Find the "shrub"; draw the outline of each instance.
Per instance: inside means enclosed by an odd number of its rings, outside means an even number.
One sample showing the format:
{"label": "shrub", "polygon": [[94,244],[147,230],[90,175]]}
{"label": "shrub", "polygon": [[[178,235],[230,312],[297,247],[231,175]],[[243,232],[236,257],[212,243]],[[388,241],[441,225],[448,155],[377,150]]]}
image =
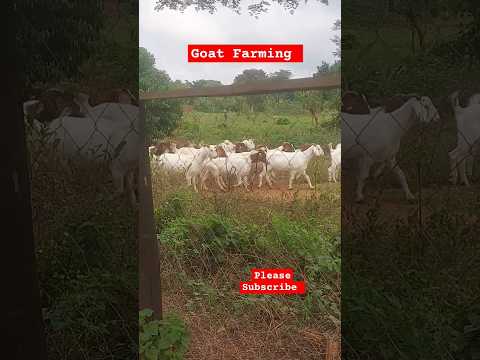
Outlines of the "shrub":
{"label": "shrub", "polygon": [[288,118],[284,117],[281,117],[277,119],[276,122],[277,125],[288,125],[290,124],[290,120]]}
{"label": "shrub", "polygon": [[140,360],[182,360],[187,349],[189,337],[183,321],[176,314],[169,314],[162,320],[152,320],[151,318],[153,311],[149,309],[145,309],[139,312],[139,322],[140,328],[139,339],[140,351],[139,349]]}

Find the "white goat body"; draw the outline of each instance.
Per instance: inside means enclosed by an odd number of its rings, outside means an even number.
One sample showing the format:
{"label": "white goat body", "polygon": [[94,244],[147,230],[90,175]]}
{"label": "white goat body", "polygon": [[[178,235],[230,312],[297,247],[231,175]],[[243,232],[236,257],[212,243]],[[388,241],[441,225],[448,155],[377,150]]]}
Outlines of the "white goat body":
{"label": "white goat body", "polygon": [[274,151],[269,157],[267,153],[267,173],[273,171],[277,172],[280,171],[287,171],[289,174],[289,183],[288,188],[292,189],[293,180],[298,176],[303,176],[306,180],[310,189],[314,189],[310,178],[306,172],[309,163],[314,157],[318,157],[324,154],[323,149],[318,145],[313,145],[304,151],[298,150],[294,152],[290,152]]}
{"label": "white goat body", "polygon": [[469,105],[465,108],[459,107],[458,100],[455,96],[454,109],[457,126],[457,147],[449,153],[450,161],[450,172],[451,176],[450,180],[453,184],[457,184],[457,176],[459,176],[461,182],[467,186],[470,185],[466,171],[467,160],[472,160],[480,151],[480,104],[470,101]]}
{"label": "white goat body", "polygon": [[[38,131],[44,130],[49,134],[45,140],[50,143],[59,142],[58,148],[65,159],[80,155],[86,158],[97,161],[110,160],[110,168],[115,185],[119,193],[124,193],[125,177],[127,177],[127,184],[130,188],[130,198],[133,204],[137,202],[132,182],[133,171],[137,169],[140,146],[140,140],[138,124],[138,118],[139,110],[137,106],[122,104],[110,104],[106,103],[89,109],[89,118],[81,118],[61,115],[47,124],[43,124],[34,119],[33,124]],[[29,104],[23,105],[27,116]]]}
{"label": "white goat body", "polygon": [[188,168],[191,164],[195,156],[187,154],[169,153],[165,153],[157,157],[154,155],[155,162],[159,167],[162,170],[169,173],[185,174]]}
{"label": "white goat body", "polygon": [[195,156],[187,170],[185,176],[186,174],[187,185],[193,185],[194,190],[198,193],[197,185],[197,181],[201,175],[205,167],[205,164],[210,160],[214,159],[217,155],[216,151],[209,146],[203,146],[200,150],[196,156]]}
{"label": "white goat body", "polygon": [[237,181],[233,186],[239,186],[243,184],[248,191],[248,182],[249,176],[252,170],[252,155],[255,155],[259,153],[256,149],[248,152],[226,154],[226,157],[218,157],[209,161],[205,164],[205,168],[201,178],[202,188],[206,190],[207,189],[206,180],[210,174],[213,176],[217,184],[221,190],[225,191],[227,190],[227,186],[223,178],[224,177],[228,178],[231,175],[235,176]]}
{"label": "white goat body", "polygon": [[330,153],[331,157],[331,164],[328,169],[328,175],[329,181],[337,182],[337,175],[338,171],[341,167],[341,145],[340,143],[334,148],[332,148],[332,144],[329,144]]}
{"label": "white goat body", "polygon": [[344,156],[346,160],[353,160],[358,164],[356,201],[362,201],[364,197],[363,192],[364,183],[370,172],[372,165],[376,163],[387,164],[396,175],[401,185],[407,199],[413,199],[414,197],[409,188],[404,174],[396,162],[396,156],[400,148],[401,140],[409,128],[419,121],[425,123],[438,120],[439,116],[436,108],[428,97],[416,98],[412,97],[398,109],[390,113],[380,110],[373,114],[352,114],[342,113],[342,118],[345,124],[342,128],[342,144],[344,144]]}

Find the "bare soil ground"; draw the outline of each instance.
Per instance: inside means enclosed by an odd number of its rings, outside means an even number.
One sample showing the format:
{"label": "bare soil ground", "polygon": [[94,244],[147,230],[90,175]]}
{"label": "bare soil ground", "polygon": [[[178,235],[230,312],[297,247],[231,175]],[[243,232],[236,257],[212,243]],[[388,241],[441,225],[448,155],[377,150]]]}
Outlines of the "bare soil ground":
{"label": "bare soil ground", "polygon": [[466,214],[471,213],[470,221],[478,221],[480,209],[480,186],[476,185],[470,187],[445,185],[434,185],[429,187],[423,188],[421,193],[412,190],[417,199],[409,201],[405,199],[403,191],[398,188],[394,188],[384,189],[380,191],[370,189],[365,192],[366,198],[363,203],[354,203],[353,191],[344,191],[342,194],[342,208],[344,221],[348,221],[351,216],[357,221],[361,216],[365,216],[370,209],[377,208],[380,219],[391,221],[393,216],[398,219],[404,221],[420,221],[420,215],[423,221],[430,216],[432,212],[444,206],[454,209],[464,209]]}
{"label": "bare soil ground", "polygon": [[196,309],[194,312],[188,309],[186,294],[166,293],[164,297],[164,307],[167,312],[174,311],[182,315],[190,332],[190,341],[189,350],[185,358],[189,360],[314,360],[326,359],[327,344],[334,336],[328,333],[325,329],[299,328],[293,319],[276,319],[267,313],[262,318],[246,313],[239,317],[223,316],[211,313],[205,308]]}
{"label": "bare soil ground", "polygon": [[243,187],[241,188],[232,189],[231,191],[223,192],[216,189],[207,191],[206,194],[225,194],[227,195],[233,193],[242,198],[254,201],[281,201],[290,202],[296,200],[307,200],[314,199],[322,193],[335,190],[339,185],[331,183],[324,183],[320,184],[316,184],[314,189],[310,189],[307,184],[295,184],[290,191],[287,184],[276,184],[269,188],[265,186],[259,189],[255,186],[251,187],[249,191],[246,191]]}

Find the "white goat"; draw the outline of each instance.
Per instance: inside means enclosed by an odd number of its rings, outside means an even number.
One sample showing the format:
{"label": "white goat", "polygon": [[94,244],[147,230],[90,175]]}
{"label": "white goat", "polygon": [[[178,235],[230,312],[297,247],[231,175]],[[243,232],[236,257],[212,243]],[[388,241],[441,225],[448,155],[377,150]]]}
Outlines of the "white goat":
{"label": "white goat", "polygon": [[[34,127],[38,130],[45,129],[49,135],[46,141],[50,143],[58,142],[64,159],[72,158],[78,155],[94,160],[104,160],[105,156],[109,161],[111,173],[118,193],[123,193],[125,189],[125,178],[129,189],[131,203],[136,204],[136,197],[133,185],[133,173],[138,167],[138,159],[140,147],[140,139],[138,125],[138,118],[139,110],[137,106],[122,104],[101,104],[93,108],[89,108],[89,119],[61,115],[47,124],[42,124],[35,119],[35,115],[43,105],[37,101],[29,101],[23,104],[26,117],[33,117]],[[104,156],[98,156],[102,152]],[[65,109],[64,113],[69,110]]]}
{"label": "white goat", "polygon": [[231,175],[234,175],[237,181],[233,186],[236,187],[243,184],[246,190],[248,191],[248,179],[254,164],[260,163],[264,164],[266,161],[265,152],[261,150],[253,150],[248,152],[227,154],[224,150],[223,155],[207,162],[203,171],[201,179],[202,189],[207,190],[206,180],[211,173],[215,179],[217,184],[221,190],[225,191],[227,190],[227,186],[223,179],[223,176],[227,177]]}
{"label": "white goat", "polygon": [[197,180],[200,176],[207,162],[217,157],[216,151],[209,146],[203,146],[200,150],[191,163],[186,172],[186,178],[188,186],[193,185],[194,191],[198,192],[197,185]]}
{"label": "white goat", "polygon": [[273,170],[274,169],[269,169],[269,171],[267,171],[268,161],[269,158],[274,154],[278,152],[283,152],[284,150],[284,145],[280,145],[279,147],[272,149],[268,149],[266,145],[259,148],[263,150],[266,152],[267,163],[261,164],[262,168],[258,171],[258,175],[259,181],[258,188],[261,188],[263,185],[263,178],[265,178],[267,184],[271,189],[273,183],[276,176]]}
{"label": "white goat", "polygon": [[244,144],[245,144],[248,150],[251,151],[255,149],[255,144],[253,139],[245,139],[241,142]]}
{"label": "white goat", "polygon": [[315,187],[311,184],[311,180],[306,171],[308,164],[314,157],[318,157],[325,154],[320,145],[313,145],[304,151],[298,150],[294,152],[290,152],[274,151],[267,159],[267,173],[274,171],[276,172],[281,171],[285,171],[289,172],[289,182],[288,189],[292,189],[293,180],[298,176],[303,176],[306,180],[311,190]]}
{"label": "white goat", "polygon": [[329,143],[329,147],[331,158],[331,164],[328,169],[328,177],[329,181],[337,182],[337,174],[341,167],[341,146],[340,142],[335,148],[333,148],[331,143]]}
{"label": "white goat", "polygon": [[[192,146],[188,146],[190,147],[182,147],[177,149],[175,146],[176,152],[177,153],[183,155],[188,155],[196,157],[202,148],[196,148]],[[215,150],[215,146],[213,145],[207,145],[210,149],[214,151]]]}
{"label": "white goat", "polygon": [[342,142],[345,147],[344,156],[348,160],[354,160],[358,166],[356,197],[356,201],[364,201],[363,189],[365,181],[369,175],[372,165],[376,163],[387,163],[397,176],[407,199],[415,199],[410,190],[404,174],[396,162],[396,156],[399,150],[402,137],[412,125],[418,122],[426,123],[439,120],[438,112],[429,97],[423,97],[419,99],[412,97],[398,109],[390,113],[386,113],[382,110],[377,111],[375,115],[369,114],[354,114],[342,113],[341,115],[345,124],[342,128]]}
{"label": "white goat", "polygon": [[172,174],[172,173],[184,175],[191,164],[194,158],[194,156],[190,154],[166,153],[164,153],[159,156],[154,156],[155,164],[163,171]]}
{"label": "white goat", "polygon": [[219,144],[227,153],[235,153],[235,144],[228,140],[224,140],[223,142]]}
{"label": "white goat", "polygon": [[461,182],[467,186],[470,185],[466,172],[466,164],[467,160],[472,159],[480,152],[480,104],[475,102],[476,100],[475,95],[471,97],[467,107],[464,108],[460,107],[458,99],[458,91],[451,95],[452,103],[454,110],[457,127],[457,147],[449,153],[450,161],[450,170],[451,176],[450,180],[453,184],[457,183],[458,174]]}

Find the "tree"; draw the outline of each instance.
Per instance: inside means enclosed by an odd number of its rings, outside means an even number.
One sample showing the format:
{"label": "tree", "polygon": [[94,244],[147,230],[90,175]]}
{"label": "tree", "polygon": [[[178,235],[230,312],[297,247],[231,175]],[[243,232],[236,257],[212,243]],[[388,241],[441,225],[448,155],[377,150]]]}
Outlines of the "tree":
{"label": "tree", "polygon": [[[240,74],[235,77],[233,83],[236,84],[245,84],[249,83],[268,79],[267,75],[264,70],[260,69],[247,69]],[[265,96],[261,95],[248,95],[244,97],[250,112],[260,111],[264,110],[265,100]]]}
{"label": "tree", "polygon": [[[331,41],[336,45],[336,49],[333,53],[334,56],[339,59],[341,58],[341,39],[340,35],[335,34]],[[336,20],[334,23],[332,30],[335,31],[341,31],[341,20]]]}
{"label": "tree", "polygon": [[136,4],[131,0],[104,0],[104,12],[107,14],[117,14],[114,18],[106,16],[103,22],[103,27],[98,37],[95,42],[95,51],[80,67],[80,82],[87,86],[90,90],[100,92],[114,88],[129,88],[133,94],[138,93],[138,78],[136,72],[131,70],[137,68],[138,60],[138,3]]}
{"label": "tree", "polygon": [[287,80],[291,78],[292,74],[293,73],[289,70],[280,70],[273,73],[268,74],[268,78],[274,80]]}
{"label": "tree", "polygon": [[192,82],[190,82],[192,88],[200,88],[211,87],[220,86],[224,85],[220,82],[222,81],[212,80],[206,80],[202,79],[200,80],[196,80]]}
{"label": "tree", "polygon": [[[319,126],[319,114],[325,107],[333,107],[337,108],[338,96],[338,91],[302,91],[299,95],[300,101],[302,102],[303,106],[310,114],[312,118],[312,124],[317,127]],[[313,77],[323,76],[329,74],[339,71],[340,62],[336,62],[332,64],[322,61],[321,65],[317,66],[317,72],[313,74]]]}
{"label": "tree", "polygon": [[46,83],[78,77],[79,66],[95,52],[95,41],[98,37],[103,25],[103,18],[101,8],[102,3],[98,0],[76,1],[61,0],[50,2],[45,7],[45,3],[33,0],[16,0],[15,5],[15,21],[18,30],[17,45],[18,56],[22,59],[26,85],[30,87],[37,82]]}
{"label": "tree", "polygon": [[[282,70],[281,68],[281,70],[268,74],[268,79],[275,80],[287,80],[291,78],[292,74],[293,73],[289,70]],[[295,96],[293,92],[288,92],[284,93],[279,93],[268,95],[267,97],[271,99],[276,101],[277,104],[279,104],[281,100],[292,100],[296,97]]]}
{"label": "tree", "polygon": [[[210,13],[214,13],[219,5],[228,8],[237,13],[241,13],[242,9],[239,0],[227,1],[229,0],[190,0],[186,1],[168,0],[156,0],[155,10],[159,11],[165,9],[184,11],[193,5],[197,11],[207,11]],[[256,17],[262,13],[266,13],[272,4],[272,3],[276,3],[284,7],[284,9],[292,13],[297,9],[299,5],[305,4],[308,1],[292,0],[273,0],[270,2],[262,0],[251,4],[247,8],[249,14]],[[328,5],[328,0],[315,0],[321,3]]]}
{"label": "tree", "polygon": [[400,15],[406,20],[410,27],[411,31],[411,47],[414,54],[418,48],[422,52],[426,50],[427,46],[427,36],[432,30],[432,26],[433,20],[441,17],[445,19],[450,18],[456,20],[455,18],[462,17],[465,19],[470,18],[470,21],[466,23],[460,33],[461,34],[469,33],[468,41],[478,41],[480,35],[478,35],[480,16],[480,8],[477,1],[473,0],[420,0],[385,0],[384,6],[387,14],[391,12]]}
{"label": "tree", "polygon": [[[168,135],[173,131],[182,115],[181,103],[177,100],[163,100],[161,101],[153,100],[146,103],[145,109],[146,115],[147,132],[154,137],[160,138]],[[140,90],[145,92],[156,91],[164,91],[174,87],[174,85],[166,72],[156,68],[154,55],[146,49],[140,46],[139,51],[139,86]]]}

